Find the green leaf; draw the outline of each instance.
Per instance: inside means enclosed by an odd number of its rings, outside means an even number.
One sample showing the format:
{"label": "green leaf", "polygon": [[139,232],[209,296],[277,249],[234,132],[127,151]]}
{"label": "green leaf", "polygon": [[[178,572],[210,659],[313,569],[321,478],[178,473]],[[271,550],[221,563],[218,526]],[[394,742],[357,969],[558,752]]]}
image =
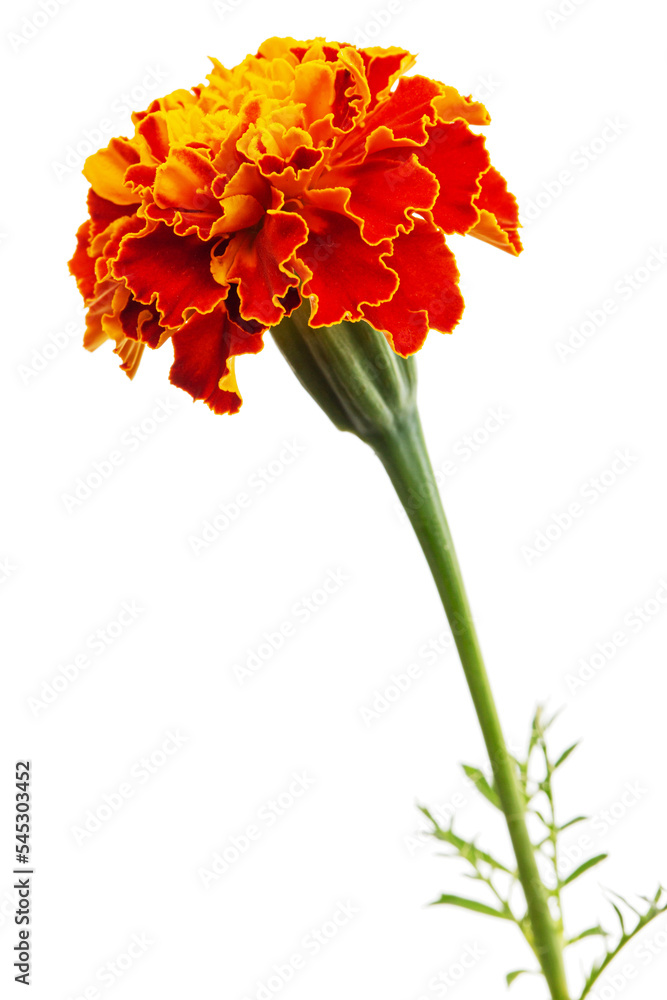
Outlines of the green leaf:
{"label": "green leaf", "polygon": [[610,901],[611,904],[618,917],[621,929],[622,936],[625,937],[626,933],[625,925],[623,916],[621,911],[619,907],[614,903]]}
{"label": "green leaf", "polygon": [[451,905],[481,913],[487,915],[504,919],[513,919],[509,914],[480,902],[455,895],[448,894],[444,894],[437,900],[433,901],[432,905]]}
{"label": "green leaf", "polygon": [[547,720],[542,723],[542,732],[545,733],[553,724],[560,716],[564,710],[564,706],[555,711],[553,715]]}
{"label": "green leaf", "polygon": [[566,941],[566,945],[570,945],[590,936],[598,936],[609,937],[608,933],[599,925],[589,928]]}
{"label": "green leaf", "polygon": [[553,766],[554,770],[563,764],[573,752],[579,745],[580,741],[576,741],[562,753]]}
{"label": "green leaf", "polygon": [[562,825],[557,829],[561,832],[570,827],[581,822],[586,821],[591,817],[581,815],[574,818],[568,821]]}
{"label": "green leaf", "polygon": [[[639,916],[634,928],[630,931],[626,930],[622,914],[618,906],[610,900],[612,906],[616,912],[622,928],[622,936],[614,948],[607,950],[603,958],[594,965],[585,982],[579,1000],[583,1000],[590,992],[594,984],[603,972],[611,963],[625,946],[631,940],[652,921],[657,917],[667,912],[667,905],[658,908],[653,902],[647,913],[641,915],[638,910],[617,893],[611,893]],[[660,896],[658,891],[656,903]]]}
{"label": "green leaf", "polygon": [[561,886],[564,887],[572,882],[588,870],[605,860],[608,856],[608,854],[604,853],[589,859],[581,865],[564,880],[562,881]]}
{"label": "green leaf", "polygon": [[532,722],[528,753],[530,754],[541,738],[543,731],[541,720],[543,710],[543,706],[538,705],[535,712]]}
{"label": "green leaf", "polygon": [[469,842],[454,833],[452,829],[445,830],[436,825],[436,829],[433,834],[435,838],[449,844],[454,847],[460,856],[474,865],[476,861],[481,861],[496,869],[511,875],[515,874],[500,862],[486,852],[476,847],[474,843]]}
{"label": "green leaf", "polygon": [[523,969],[515,970],[511,972],[506,975],[507,986],[509,987],[517,978],[523,974],[535,974],[529,970]]}
{"label": "green leaf", "polygon": [[465,773],[475,784],[479,792],[496,808],[500,810],[502,807],[497,792],[493,789],[480,769],[469,765],[464,764],[462,767]]}

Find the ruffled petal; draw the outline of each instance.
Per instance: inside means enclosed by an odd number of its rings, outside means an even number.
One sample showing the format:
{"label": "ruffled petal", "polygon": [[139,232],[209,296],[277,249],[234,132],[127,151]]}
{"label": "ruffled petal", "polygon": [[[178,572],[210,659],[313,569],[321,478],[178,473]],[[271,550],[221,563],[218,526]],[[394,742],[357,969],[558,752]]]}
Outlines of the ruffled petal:
{"label": "ruffled petal", "polygon": [[311,296],[311,326],[316,327],[335,324],[345,319],[356,320],[362,318],[362,303],[376,304],[388,300],[393,294],[399,282],[396,273],[384,263],[383,257],[391,255],[392,243],[387,239],[372,247],[362,238],[358,225],[346,215],[332,209],[304,206],[302,213],[308,225],[308,241],[295,253],[304,282],[303,294]]}
{"label": "ruffled petal", "polygon": [[520,227],[517,202],[513,195],[508,192],[506,181],[495,168],[490,167],[481,179],[481,190],[475,202],[480,212],[480,218],[477,224],[470,230],[470,234],[515,256],[521,252],[522,246],[518,233]]}
{"label": "ruffled petal", "polygon": [[464,97],[453,87],[441,84],[442,95],[434,99],[433,104],[439,119],[446,122],[451,122],[460,117],[471,125],[483,126],[488,125],[491,121],[489,113],[483,104],[473,101],[471,97]]}
{"label": "ruffled petal", "polygon": [[422,76],[402,77],[395,90],[391,92],[387,100],[381,102],[364,123],[364,131],[368,136],[365,147],[368,154],[406,143],[418,146],[424,145],[428,138],[426,125],[435,122],[436,118],[433,102],[440,92],[439,84]]}
{"label": "ruffled petal", "polygon": [[240,407],[242,400],[237,388],[233,371],[233,357],[240,354],[256,353],[263,348],[262,334],[248,334],[230,320],[224,308],[205,315],[196,314],[172,336],[174,347],[174,361],[169,376],[172,384],[187,391],[193,398],[203,400],[217,414],[236,413]]}
{"label": "ruffled petal", "polygon": [[461,119],[450,123],[440,123],[430,128],[428,142],[421,148],[413,151],[419,161],[435,175],[440,185],[440,192],[433,208],[433,220],[448,234],[454,233],[465,234],[477,223],[480,216],[474,202],[480,191],[480,177],[490,164],[484,138],[472,132]]}
{"label": "ruffled petal", "polygon": [[165,162],[157,168],[153,190],[153,196],[156,204],[161,208],[175,208],[201,211],[213,205],[214,199],[204,193],[210,188],[216,176],[216,172],[209,158],[202,151],[185,146],[176,146],[171,149]]}
{"label": "ruffled petal", "polygon": [[296,249],[304,244],[308,237],[308,230],[303,218],[295,213],[269,210],[261,228],[240,233],[231,239],[222,256],[215,257],[212,265],[213,273],[217,280],[227,283],[237,282],[241,317],[245,320],[254,320],[266,326],[276,325],[285,313],[280,301],[290,287],[298,284],[298,276],[284,265],[292,258]]}
{"label": "ruffled petal", "polygon": [[459,274],[454,256],[447,246],[442,232],[428,220],[416,219],[414,228],[409,233],[399,235],[394,244],[391,266],[398,274],[400,283],[391,300],[376,306],[364,306],[363,314],[375,329],[386,334],[395,351],[406,357],[422,347],[430,327],[443,332],[451,332],[462,316],[464,304],[458,285]]}
{"label": "ruffled petal", "polygon": [[124,281],[139,301],[148,304],[154,301],[164,326],[174,328],[180,326],[191,312],[208,313],[223,300],[227,292],[227,286],[219,284],[211,274],[211,254],[218,240],[203,242],[196,236],[179,237],[165,224],[159,223],[152,231],[128,236],[122,243],[112,270],[115,277]]}
{"label": "ruffled petal", "polygon": [[92,238],[105,230],[119,218],[131,215],[135,211],[136,205],[120,205],[103,198],[91,187],[88,193],[87,203],[91,221],[91,228],[90,233]]}
{"label": "ruffled petal", "polygon": [[364,61],[366,74],[371,97],[369,109],[373,109],[377,103],[387,97],[394,81],[413,66],[416,60],[414,55],[397,47],[368,47],[361,50],[361,55]]}
{"label": "ruffled petal", "polygon": [[88,157],[84,165],[83,174],[100,197],[121,205],[135,204],[140,200],[132,189],[124,180],[128,167],[140,161],[140,154],[131,142],[123,138],[113,138],[107,147]]}
{"label": "ruffled petal", "polygon": [[75,277],[78,289],[86,302],[93,297],[96,280],[94,258],[89,255],[91,228],[92,224],[91,220],[87,220],[78,229],[76,238],[77,242],[76,250],[68,265],[71,274]]}
{"label": "ruffled petal", "polygon": [[412,155],[404,162],[388,159],[377,153],[361,163],[352,165],[342,165],[324,174],[318,182],[317,187],[338,187],[350,190],[350,197],[346,205],[346,211],[360,223],[362,236],[368,243],[375,244],[386,238],[394,239],[400,230],[405,231],[412,227],[413,221],[409,211],[426,211],[433,207],[438,194],[439,186],[434,174]]}

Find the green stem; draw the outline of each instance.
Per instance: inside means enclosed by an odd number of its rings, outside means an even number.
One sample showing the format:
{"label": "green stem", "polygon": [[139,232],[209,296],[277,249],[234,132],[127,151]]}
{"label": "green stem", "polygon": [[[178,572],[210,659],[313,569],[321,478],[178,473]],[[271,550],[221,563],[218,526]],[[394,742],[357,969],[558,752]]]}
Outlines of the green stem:
{"label": "green stem", "polygon": [[451,626],[486,746],[517,862],[519,876],[525,896],[533,935],[533,946],[551,993],[552,1000],[570,1000],[564,968],[562,938],[550,913],[547,894],[539,875],[533,847],[526,826],[525,807],[517,781],[514,762],[507,750],[464,587],[463,580],[432,469],[417,412],[415,408],[390,427],[364,437],[381,460],[409,517],[426,557]]}

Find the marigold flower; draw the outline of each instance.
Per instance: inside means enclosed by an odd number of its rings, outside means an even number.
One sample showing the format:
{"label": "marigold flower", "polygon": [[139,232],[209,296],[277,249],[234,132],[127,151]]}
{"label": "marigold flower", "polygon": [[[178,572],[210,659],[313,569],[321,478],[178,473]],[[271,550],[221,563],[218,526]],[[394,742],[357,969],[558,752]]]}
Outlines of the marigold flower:
{"label": "marigold flower", "polygon": [[383,334],[396,353],[406,357],[421,348],[429,328],[451,333],[463,311],[456,264],[444,235],[470,234],[515,255],[520,252],[517,205],[500,174],[491,165],[483,138],[468,127],[489,124],[487,109],[450,87],[421,76],[402,76],[414,63],[414,56],[396,47],[362,49],[321,39],[305,42],[273,37],[231,71],[215,60],[207,84],[169,94],[133,116],[135,132],[131,138],[116,138],[86,161],[89,218],[79,229],[71,268],[87,306],[86,348],[93,350],[110,338],[127,374],[133,378],[146,345],[156,349],[171,337],[175,356],[169,379],[218,413],[235,413],[242,402],[234,376],[234,357],[262,350],[264,333],[309,298],[312,328],[363,319]]}

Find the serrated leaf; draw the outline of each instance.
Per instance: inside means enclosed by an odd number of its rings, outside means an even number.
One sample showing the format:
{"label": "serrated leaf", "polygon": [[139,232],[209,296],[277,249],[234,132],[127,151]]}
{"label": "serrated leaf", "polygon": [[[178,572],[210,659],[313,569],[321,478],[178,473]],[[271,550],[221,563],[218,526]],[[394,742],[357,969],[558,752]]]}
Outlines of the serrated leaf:
{"label": "serrated leaf", "polygon": [[432,905],[450,905],[459,907],[502,919],[513,919],[510,915],[478,901],[469,899],[455,895],[448,894],[444,894],[437,900],[433,901]]}
{"label": "serrated leaf", "polygon": [[604,853],[589,859],[581,865],[564,880],[561,883],[562,888],[563,887],[569,884],[593,867],[605,860],[608,856],[608,854]]}
{"label": "serrated leaf", "polygon": [[600,936],[607,937],[608,933],[600,926],[599,925],[587,929],[566,941],[566,945],[570,945],[590,936]]}
{"label": "serrated leaf", "polygon": [[576,741],[562,753],[553,766],[554,770],[563,764],[579,745],[580,741]]}
{"label": "serrated leaf", "polygon": [[491,786],[482,771],[478,768],[464,764],[462,767],[465,773],[475,784],[479,792],[496,808],[500,810],[501,806],[497,792]]}

